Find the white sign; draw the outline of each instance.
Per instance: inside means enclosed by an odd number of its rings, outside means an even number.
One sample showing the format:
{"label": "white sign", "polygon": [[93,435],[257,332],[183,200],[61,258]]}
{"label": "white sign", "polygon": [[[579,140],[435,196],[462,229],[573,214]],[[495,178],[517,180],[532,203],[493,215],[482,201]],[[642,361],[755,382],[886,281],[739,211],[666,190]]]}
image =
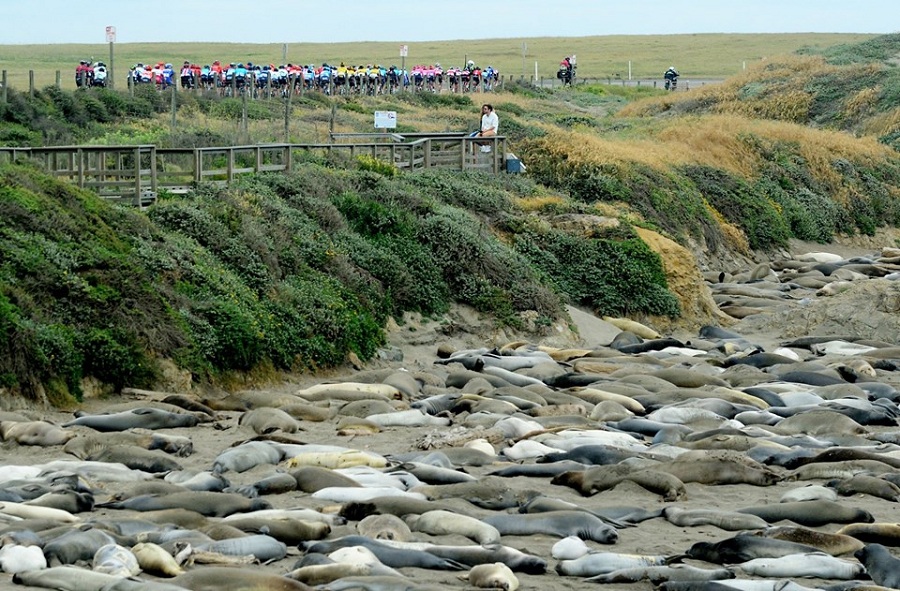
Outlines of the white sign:
{"label": "white sign", "polygon": [[402,57],[407,57],[408,55],[408,45],[400,45],[400,52],[399,56]]}
{"label": "white sign", "polygon": [[106,36],[106,41],[111,43],[116,41],[116,28],[113,26],[106,26],[105,30]]}
{"label": "white sign", "polygon": [[374,111],[374,128],[379,129],[389,128],[391,129],[396,128],[396,111]]}

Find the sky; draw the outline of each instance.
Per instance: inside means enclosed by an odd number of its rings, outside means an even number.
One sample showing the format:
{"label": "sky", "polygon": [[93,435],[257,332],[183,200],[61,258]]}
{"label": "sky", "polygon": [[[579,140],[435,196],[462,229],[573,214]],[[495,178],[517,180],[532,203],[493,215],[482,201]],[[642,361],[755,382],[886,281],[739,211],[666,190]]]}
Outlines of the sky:
{"label": "sky", "polygon": [[205,42],[276,43],[382,41],[408,42],[465,39],[679,34],[692,33],[892,33],[900,30],[898,0],[567,0],[361,0],[0,0],[4,24],[0,44],[107,43],[106,26],[115,27],[116,42]]}

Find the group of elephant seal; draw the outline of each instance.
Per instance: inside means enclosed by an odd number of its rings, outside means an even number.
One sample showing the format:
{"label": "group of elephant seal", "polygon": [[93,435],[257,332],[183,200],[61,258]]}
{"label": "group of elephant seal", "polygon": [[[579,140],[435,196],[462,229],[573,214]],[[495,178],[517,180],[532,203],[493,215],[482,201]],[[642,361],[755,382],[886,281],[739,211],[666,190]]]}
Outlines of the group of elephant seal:
{"label": "group of elephant seal", "polygon": [[[748,320],[669,336],[633,319],[606,317],[619,336],[575,349],[521,341],[468,349],[439,348],[431,364],[359,370],[346,380],[304,378],[303,383],[219,396],[128,391],[137,399],[121,406],[91,400],[77,413],[0,415],[0,436],[6,454],[0,462],[0,575],[17,584],[43,588],[84,590],[380,589],[545,588],[552,591],[598,584],[655,586],[672,591],[712,590],[800,591],[810,576],[834,591],[874,584],[897,588],[899,532],[895,523],[900,477],[898,422],[900,346],[858,334],[792,334],[776,344],[770,335],[743,336],[741,327],[781,313],[804,298],[841,298],[836,281],[892,281],[878,277],[888,264],[829,261],[759,265],[747,273],[715,274],[710,286],[722,308]],[[829,294],[813,293],[831,283]]]}

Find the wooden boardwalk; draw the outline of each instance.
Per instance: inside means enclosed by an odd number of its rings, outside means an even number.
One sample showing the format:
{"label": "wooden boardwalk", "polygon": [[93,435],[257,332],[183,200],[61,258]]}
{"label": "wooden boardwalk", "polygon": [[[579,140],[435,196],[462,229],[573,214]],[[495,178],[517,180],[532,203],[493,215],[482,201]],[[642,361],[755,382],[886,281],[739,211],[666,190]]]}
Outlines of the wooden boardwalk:
{"label": "wooden boardwalk", "polygon": [[404,171],[416,171],[437,168],[460,170],[482,170],[494,173],[505,172],[507,153],[505,136],[478,140],[491,143],[491,153],[482,153],[468,134],[455,132],[440,134],[333,134],[331,142],[319,144],[268,144],[199,148],[159,148],[153,145],[113,146],[67,146],[32,148],[0,147],[0,162],[28,159],[38,162],[52,175],[96,192],[102,197],[121,201],[141,207],[153,202],[161,190],[171,193],[187,193],[200,183],[212,182],[227,185],[242,175],[265,172],[290,172],[299,153],[342,153],[351,158],[366,155],[392,164]]}

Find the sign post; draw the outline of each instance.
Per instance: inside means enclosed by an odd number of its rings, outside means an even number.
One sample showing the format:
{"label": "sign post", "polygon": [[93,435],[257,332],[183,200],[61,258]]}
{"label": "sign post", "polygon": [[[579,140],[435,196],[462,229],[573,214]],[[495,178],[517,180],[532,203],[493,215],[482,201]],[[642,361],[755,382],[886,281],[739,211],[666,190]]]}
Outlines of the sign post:
{"label": "sign post", "polygon": [[114,65],[114,43],[116,39],[116,26],[106,26],[105,31],[106,35],[106,39],[109,44],[109,50],[110,54],[108,67],[107,70],[107,84],[110,89],[114,89],[115,82]]}
{"label": "sign post", "polygon": [[375,129],[380,129],[384,130],[391,129],[395,129],[397,125],[397,116],[395,111],[374,111],[374,125]]}

